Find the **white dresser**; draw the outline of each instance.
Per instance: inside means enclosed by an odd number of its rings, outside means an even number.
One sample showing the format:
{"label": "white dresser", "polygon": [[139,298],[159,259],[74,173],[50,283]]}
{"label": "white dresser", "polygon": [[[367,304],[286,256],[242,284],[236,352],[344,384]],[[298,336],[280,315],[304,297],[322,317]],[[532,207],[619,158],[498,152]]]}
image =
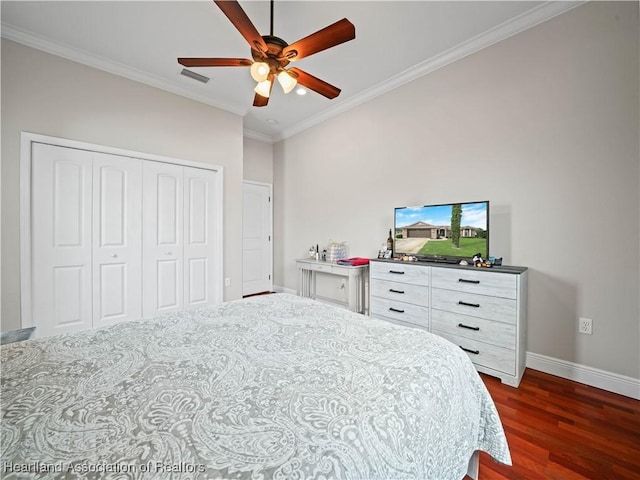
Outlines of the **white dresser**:
{"label": "white dresser", "polygon": [[523,267],[496,267],[488,269],[446,264],[397,262],[388,260],[372,260],[370,266],[370,310],[372,316],[398,323],[424,328],[455,343],[467,353],[479,371],[498,377],[505,383],[517,387],[524,371],[526,350],[526,309],[527,269]]}

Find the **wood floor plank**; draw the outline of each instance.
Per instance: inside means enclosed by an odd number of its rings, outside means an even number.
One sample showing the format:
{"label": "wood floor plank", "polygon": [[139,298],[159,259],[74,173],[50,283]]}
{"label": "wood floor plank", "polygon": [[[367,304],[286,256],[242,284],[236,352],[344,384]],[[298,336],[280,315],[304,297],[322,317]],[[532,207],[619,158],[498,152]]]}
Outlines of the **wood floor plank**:
{"label": "wood floor plank", "polygon": [[498,379],[480,374],[495,403],[504,426],[514,466],[507,466],[496,463],[486,454],[481,454],[479,480],[640,480],[640,401],[533,370],[527,369],[518,389],[502,384]]}

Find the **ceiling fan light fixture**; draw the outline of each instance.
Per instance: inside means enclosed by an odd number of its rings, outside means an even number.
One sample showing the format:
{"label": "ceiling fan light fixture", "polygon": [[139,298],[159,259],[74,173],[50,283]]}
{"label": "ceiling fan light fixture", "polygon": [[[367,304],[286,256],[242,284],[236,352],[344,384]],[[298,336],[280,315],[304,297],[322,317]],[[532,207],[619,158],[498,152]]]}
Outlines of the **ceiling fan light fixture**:
{"label": "ceiling fan light fixture", "polygon": [[[271,14],[269,35],[261,35],[237,0],[214,0],[214,2],[251,47],[251,61],[247,58],[223,58],[179,57],[177,62],[184,67],[249,67],[253,79],[257,82],[253,103],[253,107],[265,107],[268,103],[271,89],[277,76],[285,93],[292,91],[298,84],[329,99],[335,99],[340,93],[340,89],[296,67],[286,69],[290,62],[299,60],[352,40],[356,38],[354,25],[345,18],[334,23],[290,44],[273,33],[274,0],[270,0]],[[306,93],[298,87],[297,94]]]}
{"label": "ceiling fan light fixture", "polygon": [[297,79],[290,75],[290,74],[283,70],[283,71],[278,74],[278,81],[282,87],[285,94],[289,93],[295,87],[297,83]]}
{"label": "ceiling fan light fixture", "polygon": [[271,87],[271,83],[269,80],[265,80],[258,83],[254,90],[257,94],[263,97],[268,98],[269,98],[270,94]]}
{"label": "ceiling fan light fixture", "polygon": [[270,72],[270,68],[268,64],[264,62],[254,62],[251,66],[250,71],[252,78],[257,82],[262,82],[266,81]]}

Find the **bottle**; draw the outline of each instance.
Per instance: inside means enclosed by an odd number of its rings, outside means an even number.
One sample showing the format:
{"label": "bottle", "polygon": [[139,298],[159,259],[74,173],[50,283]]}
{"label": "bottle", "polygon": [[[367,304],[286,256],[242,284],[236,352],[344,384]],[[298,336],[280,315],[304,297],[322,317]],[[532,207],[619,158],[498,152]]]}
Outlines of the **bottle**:
{"label": "bottle", "polygon": [[392,229],[390,229],[389,232],[389,236],[387,240],[387,250],[391,252],[393,252],[393,244]]}

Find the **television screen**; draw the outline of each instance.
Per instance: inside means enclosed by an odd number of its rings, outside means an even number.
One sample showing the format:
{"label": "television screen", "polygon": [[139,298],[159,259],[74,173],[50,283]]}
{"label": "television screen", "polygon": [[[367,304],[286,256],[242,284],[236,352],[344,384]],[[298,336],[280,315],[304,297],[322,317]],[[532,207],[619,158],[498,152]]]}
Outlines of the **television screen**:
{"label": "television screen", "polygon": [[473,202],[396,208],[394,217],[395,243],[395,255],[413,255],[427,260],[456,262],[462,259],[471,259],[479,252],[483,258],[488,258],[489,252],[489,201]]}

